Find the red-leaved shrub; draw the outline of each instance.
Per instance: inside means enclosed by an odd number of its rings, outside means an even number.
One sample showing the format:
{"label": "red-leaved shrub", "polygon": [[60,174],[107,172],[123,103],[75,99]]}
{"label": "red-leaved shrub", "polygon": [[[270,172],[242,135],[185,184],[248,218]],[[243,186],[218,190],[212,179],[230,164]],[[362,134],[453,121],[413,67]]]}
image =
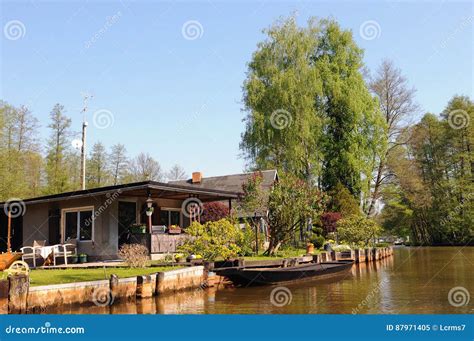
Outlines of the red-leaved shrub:
{"label": "red-leaved shrub", "polygon": [[203,207],[203,211],[201,215],[201,223],[203,224],[210,221],[218,221],[229,216],[229,210],[228,206],[220,202],[210,202],[208,203],[204,203]]}
{"label": "red-leaved shrub", "polygon": [[328,233],[334,232],[336,231],[337,221],[341,219],[343,215],[339,212],[325,212],[321,217],[321,221],[323,230],[326,236],[327,234]]}

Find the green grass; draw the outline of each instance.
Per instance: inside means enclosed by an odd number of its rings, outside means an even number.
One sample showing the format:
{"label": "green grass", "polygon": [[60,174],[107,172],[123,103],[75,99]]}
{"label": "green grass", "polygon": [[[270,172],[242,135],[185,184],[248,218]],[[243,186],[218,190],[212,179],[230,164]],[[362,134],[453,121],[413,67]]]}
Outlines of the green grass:
{"label": "green grass", "polygon": [[[247,256],[243,258],[246,260],[252,261],[269,260],[275,260],[282,259],[286,258],[299,257],[306,254],[306,249],[302,249],[292,248],[291,249],[287,249],[279,250],[276,255],[272,256],[267,256],[262,253],[258,255],[252,256]],[[314,254],[318,254],[322,251],[318,250],[314,250]]]}
{"label": "green grass", "polygon": [[37,286],[55,284],[59,284],[98,280],[109,279],[111,274],[115,274],[120,278],[132,277],[140,275],[147,275],[162,271],[166,271],[179,269],[181,267],[149,267],[145,268],[109,268],[79,269],[67,269],[49,270],[35,269],[30,272],[30,286]]}

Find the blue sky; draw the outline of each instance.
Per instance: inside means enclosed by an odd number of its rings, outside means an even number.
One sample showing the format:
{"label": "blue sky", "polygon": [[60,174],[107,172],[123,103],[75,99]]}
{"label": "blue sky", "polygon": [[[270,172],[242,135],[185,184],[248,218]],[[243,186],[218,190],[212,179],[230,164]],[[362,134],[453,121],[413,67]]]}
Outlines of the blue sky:
{"label": "blue sky", "polygon": [[[46,137],[49,112],[56,102],[63,104],[73,121],[73,128],[79,132],[82,118],[79,112],[82,105],[81,91],[92,93],[94,97],[89,106],[89,144],[99,140],[109,146],[119,142],[125,144],[131,156],[143,151],[150,153],[166,169],[175,163],[181,164],[188,173],[199,170],[206,176],[241,172],[245,166],[239,150],[240,135],[244,128],[243,121],[241,86],[245,77],[246,66],[258,42],[264,38],[261,31],[279,17],[297,13],[299,23],[303,25],[309,16],[334,17],[343,28],[353,30],[355,40],[365,51],[365,63],[373,71],[383,58],[390,58],[401,68],[417,91],[416,99],[424,111],[439,113],[453,94],[473,95],[473,5],[469,2],[390,2],[386,1],[360,2],[337,1],[287,2],[256,1],[226,2],[222,1],[182,2],[137,1],[131,2],[93,1],[42,2],[34,1],[1,1],[1,99],[15,105],[26,104],[41,121],[41,133]],[[93,122],[93,113],[102,109],[112,112],[113,123],[101,130]],[[377,34],[374,39],[363,39],[359,28],[367,21],[375,22]],[[197,20],[198,37],[193,40],[192,30],[183,35],[183,24]],[[8,27],[13,20],[20,21],[19,33]]]}

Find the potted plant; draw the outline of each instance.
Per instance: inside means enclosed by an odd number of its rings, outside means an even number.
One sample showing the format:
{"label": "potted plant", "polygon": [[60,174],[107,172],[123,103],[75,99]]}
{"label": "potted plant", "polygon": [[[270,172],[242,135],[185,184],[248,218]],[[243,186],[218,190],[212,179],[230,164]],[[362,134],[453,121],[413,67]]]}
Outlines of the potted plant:
{"label": "potted plant", "polygon": [[129,229],[130,232],[133,233],[143,234],[146,233],[146,225],[144,224],[132,224]]}
{"label": "potted plant", "polygon": [[186,261],[186,257],[181,253],[179,253],[174,256],[175,260],[177,263],[181,263]]}
{"label": "potted plant", "polygon": [[70,256],[70,261],[68,261],[72,264],[74,264],[78,263],[78,256],[76,255],[72,255],[74,256]]}
{"label": "potted plant", "polygon": [[146,214],[147,216],[151,216],[152,215],[154,211],[154,207],[150,207],[146,209]]}
{"label": "potted plant", "polygon": [[84,253],[80,253],[78,257],[79,257],[78,260],[79,258],[79,263],[87,263],[88,255]]}
{"label": "potted plant", "polygon": [[180,234],[182,230],[181,229],[178,225],[171,225],[168,229],[168,233],[171,234]]}

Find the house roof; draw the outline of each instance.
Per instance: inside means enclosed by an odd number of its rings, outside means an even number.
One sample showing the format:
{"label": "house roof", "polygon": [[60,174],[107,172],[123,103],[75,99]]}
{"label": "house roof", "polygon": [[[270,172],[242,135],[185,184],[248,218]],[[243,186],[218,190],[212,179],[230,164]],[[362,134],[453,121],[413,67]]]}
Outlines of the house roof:
{"label": "house roof", "polygon": [[[119,192],[134,196],[148,196],[149,192],[153,198],[185,199],[191,196],[197,197],[203,201],[234,199],[238,198],[239,193],[230,191],[207,188],[197,188],[193,186],[176,184],[164,183],[153,181],[139,182],[81,190],[25,199],[21,201],[27,204],[40,203],[65,200],[102,195],[109,193]],[[4,205],[8,202],[0,202],[0,206]],[[15,198],[12,202],[19,200]]]}
{"label": "house roof", "polygon": [[[192,179],[185,180],[171,181],[168,183],[173,184],[192,186],[194,188],[207,189],[221,189],[226,191],[237,192],[241,194],[244,192],[242,186],[257,172],[250,172],[248,173],[236,174],[211,177],[203,177],[200,183],[192,183]],[[264,170],[259,172],[262,174],[262,184],[261,184],[264,194],[268,196],[273,185],[278,179],[278,175],[276,170]],[[267,207],[263,207],[257,212],[238,212],[238,217],[252,217],[256,213],[258,217],[266,215]]]}
{"label": "house roof", "polygon": [[[227,191],[242,193],[243,190],[242,187],[255,172],[246,173],[229,175],[210,177],[203,177],[200,183],[192,183],[192,179],[184,180],[170,181],[169,184],[185,185],[189,185],[194,188],[209,189],[219,189]],[[262,188],[268,190],[272,187],[274,182],[278,179],[277,172],[276,170],[264,170],[260,171],[263,177],[262,182]]]}

